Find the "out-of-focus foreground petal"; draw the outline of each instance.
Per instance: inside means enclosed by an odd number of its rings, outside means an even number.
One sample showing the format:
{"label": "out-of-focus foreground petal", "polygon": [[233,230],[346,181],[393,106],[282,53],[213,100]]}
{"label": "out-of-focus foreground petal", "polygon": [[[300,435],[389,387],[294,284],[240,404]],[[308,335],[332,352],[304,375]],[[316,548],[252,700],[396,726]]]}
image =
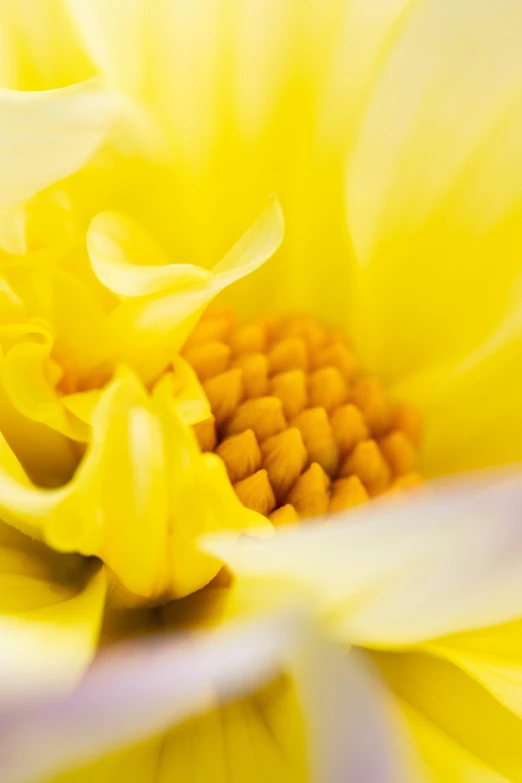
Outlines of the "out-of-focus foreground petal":
{"label": "out-of-focus foreground petal", "polygon": [[456,483],[449,480],[405,496],[375,502],[359,510],[352,510],[346,520],[341,513],[328,524],[321,523],[288,529],[277,529],[273,538],[260,541],[246,537],[236,540],[220,535],[203,541],[204,550],[215,553],[238,575],[292,579],[308,588],[312,597],[325,612],[338,636],[345,642],[381,646],[409,644],[451,633],[509,621],[522,614],[521,544],[520,509],[522,502],[522,478],[518,472],[504,474],[492,471]]}
{"label": "out-of-focus foreground petal", "polygon": [[[250,622],[192,636],[169,636],[112,647],[101,654],[76,691],[65,698],[5,713],[0,722],[0,766],[12,783],[57,779],[66,782],[90,780],[109,781],[113,775],[147,783],[159,780],[189,779],[225,782],[234,779],[259,783],[267,779],[283,783],[303,783],[311,777],[325,783],[343,783],[347,778],[376,783],[399,783],[400,777],[394,737],[386,721],[386,710],[378,682],[361,664],[311,636],[295,606]],[[374,751],[375,737],[383,740],[378,759]],[[352,727],[354,732],[349,739],[344,732]]]}
{"label": "out-of-focus foreground petal", "polygon": [[0,528],[0,689],[2,694],[0,712],[17,699],[33,699],[39,695],[71,688],[83,674],[95,653],[105,598],[105,578],[102,570],[86,563],[82,566],[76,556],[60,555],[1,523]]}

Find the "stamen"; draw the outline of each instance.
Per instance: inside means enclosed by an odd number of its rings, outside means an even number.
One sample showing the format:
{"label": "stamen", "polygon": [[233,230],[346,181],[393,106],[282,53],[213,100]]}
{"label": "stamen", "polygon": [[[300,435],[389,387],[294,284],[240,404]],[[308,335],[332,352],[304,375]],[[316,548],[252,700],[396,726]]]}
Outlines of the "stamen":
{"label": "stamen", "polygon": [[243,386],[246,398],[255,398],[267,395],[269,389],[268,372],[268,357],[264,354],[256,353],[240,355],[233,363],[233,367],[241,369],[243,377]]}
{"label": "stamen", "polygon": [[261,469],[250,476],[234,484],[234,489],[241,502],[248,508],[266,516],[276,507],[276,501],[266,470]]}
{"label": "stamen", "polygon": [[193,347],[185,352],[185,358],[191,364],[199,379],[202,382],[226,370],[228,366],[231,354],[231,349],[227,344],[217,341],[210,341]]}
{"label": "stamen", "polygon": [[225,464],[231,482],[235,483],[246,478],[261,468],[262,462],[262,457],[258,442],[253,430],[249,429],[225,439],[216,449],[216,452],[221,458]]}
{"label": "stamen", "polygon": [[308,369],[308,352],[305,344],[303,340],[299,338],[287,338],[276,344],[274,348],[268,353],[269,366],[270,372],[273,374],[289,370],[302,370],[304,371]]}
{"label": "stamen", "polygon": [[261,444],[261,451],[263,459],[263,464],[278,501],[282,502],[308,462],[308,454],[299,429],[293,427],[269,438]]}
{"label": "stamen", "polygon": [[408,403],[392,404],[377,379],[362,373],[355,354],[344,335],[326,329],[310,316],[267,315],[251,323],[238,325],[232,310],[214,309],[207,313],[193,331],[183,352],[202,382],[214,417],[193,426],[202,451],[214,451],[222,459],[237,495],[244,505],[268,517],[274,525],[288,524],[304,518],[353,508],[384,492],[403,492],[419,483],[418,450],[421,438],[421,424],[416,410]]}
{"label": "stamen", "polygon": [[278,397],[268,396],[245,401],[237,409],[225,427],[225,433],[229,435],[239,433],[247,429],[252,429],[259,441],[263,440],[286,429],[286,421],[283,413],[282,404]]}
{"label": "stamen", "polygon": [[317,516],[324,514],[328,511],[330,496],[329,497],[330,480],[322,468],[318,463],[314,462],[310,466],[304,473],[300,475],[289,494],[288,498],[289,502],[293,505],[301,518]]}
{"label": "stamen", "polygon": [[357,506],[367,501],[369,496],[360,478],[356,475],[352,475],[348,477],[339,479],[333,483],[329,508],[329,512],[334,512]]}
{"label": "stamen", "polygon": [[312,373],[309,378],[309,398],[311,406],[321,406],[328,412],[333,411],[346,401],[348,397],[348,392],[347,385],[339,369],[332,366],[327,366]]}
{"label": "stamen", "polygon": [[289,524],[299,521],[299,515],[294,507],[290,504],[286,504],[278,508],[270,514],[268,518],[274,526]]}
{"label": "stamen", "polygon": [[356,444],[365,439],[369,436],[369,431],[364,419],[362,412],[353,404],[347,404],[340,407],[332,413],[331,420],[332,429],[340,454],[343,456],[347,454],[354,448]]}
{"label": "stamen", "polygon": [[282,403],[285,416],[289,419],[294,418],[308,406],[308,395],[306,377],[305,373],[299,369],[279,373],[272,378],[270,382],[270,389],[272,394],[280,399]]}
{"label": "stamen", "polygon": [[291,423],[300,430],[303,440],[311,460],[320,464],[328,475],[334,476],[338,470],[339,455],[331,424],[324,408],[316,407],[307,409],[293,419]]}
{"label": "stamen", "polygon": [[375,440],[369,439],[357,444],[351,453],[346,457],[341,466],[340,473],[342,477],[353,475],[358,476],[367,488],[370,495],[373,496],[377,495],[384,491],[389,485],[391,476],[390,470],[378,445]]}
{"label": "stamen", "polygon": [[202,385],[209,402],[218,427],[230,418],[244,397],[242,371],[238,368],[227,371],[211,378]]}

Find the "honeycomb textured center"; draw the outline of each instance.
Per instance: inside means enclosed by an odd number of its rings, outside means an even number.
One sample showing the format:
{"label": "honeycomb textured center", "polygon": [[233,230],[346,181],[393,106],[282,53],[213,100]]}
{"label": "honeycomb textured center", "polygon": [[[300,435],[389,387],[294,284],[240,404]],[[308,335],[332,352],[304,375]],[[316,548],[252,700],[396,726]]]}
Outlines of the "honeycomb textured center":
{"label": "honeycomb textured center", "polygon": [[184,349],[184,355],[202,383],[213,413],[213,417],[194,426],[202,450],[215,452],[223,460],[236,493],[244,505],[266,516],[276,525],[351,508],[386,492],[401,490],[419,483],[418,454],[421,428],[417,411],[407,403],[391,402],[377,379],[363,372],[348,340],[341,332],[326,328],[309,315],[270,315],[245,324],[238,322],[232,310],[215,308],[209,310],[193,331]]}

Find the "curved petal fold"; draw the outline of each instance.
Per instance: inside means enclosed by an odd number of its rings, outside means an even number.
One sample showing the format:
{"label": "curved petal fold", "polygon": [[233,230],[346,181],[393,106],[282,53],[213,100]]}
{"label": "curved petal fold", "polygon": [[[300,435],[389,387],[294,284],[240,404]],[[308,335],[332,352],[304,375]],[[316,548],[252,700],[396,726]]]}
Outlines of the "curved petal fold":
{"label": "curved petal fold", "polygon": [[[110,280],[114,286],[117,271],[117,291],[133,294],[110,314],[108,329],[108,343],[104,361],[119,361],[132,366],[146,382],[154,379],[166,366],[183,343],[205,305],[230,284],[249,274],[262,265],[276,251],[283,239],[284,223],[282,212],[276,197],[271,197],[266,208],[225,257],[210,273],[182,264],[181,274],[175,265],[140,267],[131,261],[136,257],[133,236],[148,244],[150,239],[143,239],[142,231],[126,220],[119,223],[114,215],[111,219],[111,238],[100,238],[100,230],[96,231],[96,248],[90,243],[89,247],[94,271],[101,268],[105,278],[110,268]],[[100,259],[99,247],[111,248],[111,258]]]}
{"label": "curved petal fold", "polygon": [[98,279],[112,292],[127,297],[151,295],[169,289],[183,289],[209,280],[212,274],[204,269],[191,264],[168,264],[168,258],[141,226],[126,216],[109,212],[103,212],[94,217],[90,224],[87,235],[87,245],[92,268]]}
{"label": "curved petal fold", "polygon": [[34,699],[45,694],[60,692],[72,688],[83,674],[95,652],[103,611],[105,596],[105,580],[103,571],[88,564],[82,565],[78,557],[51,552],[43,545],[2,524],[0,528],[0,679],[2,693],[1,713],[11,703]]}

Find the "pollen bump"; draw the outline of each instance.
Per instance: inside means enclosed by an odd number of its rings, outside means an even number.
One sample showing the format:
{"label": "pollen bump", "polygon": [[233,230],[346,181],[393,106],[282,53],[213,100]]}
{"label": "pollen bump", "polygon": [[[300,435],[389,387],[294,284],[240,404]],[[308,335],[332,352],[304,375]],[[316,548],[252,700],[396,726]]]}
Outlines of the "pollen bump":
{"label": "pollen bump", "polygon": [[310,517],[351,509],[382,493],[408,491],[422,480],[419,470],[419,449],[422,433],[420,417],[414,407],[407,403],[390,401],[379,380],[363,372],[351,345],[342,333],[326,328],[309,315],[268,314],[248,324],[238,324],[233,311],[210,307],[187,341],[184,354],[202,383],[214,417],[193,426],[202,451],[214,452],[222,459],[237,496],[245,506],[266,516],[277,527]]}

